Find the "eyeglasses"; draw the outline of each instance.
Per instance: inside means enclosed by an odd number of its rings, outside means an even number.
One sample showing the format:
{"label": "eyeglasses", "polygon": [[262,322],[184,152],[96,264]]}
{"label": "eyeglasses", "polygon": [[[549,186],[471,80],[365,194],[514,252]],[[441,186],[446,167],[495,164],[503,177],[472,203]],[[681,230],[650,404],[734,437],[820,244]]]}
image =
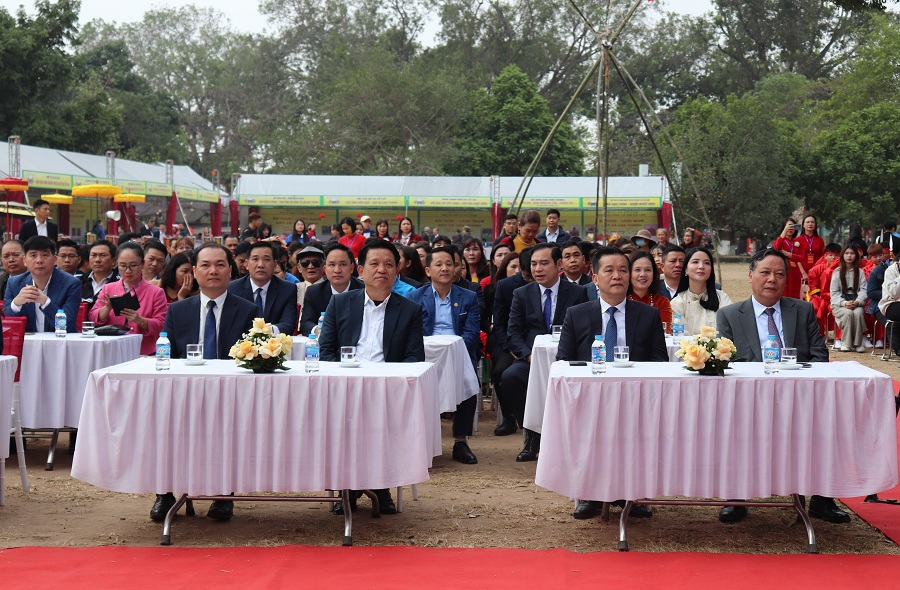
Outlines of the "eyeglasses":
{"label": "eyeglasses", "polygon": [[134,264],[125,265],[119,264],[118,266],[119,270],[123,272],[125,271],[132,272],[140,268],[141,264],[136,263]]}
{"label": "eyeglasses", "polygon": [[308,268],[311,264],[315,268],[321,267],[324,261],[317,259],[305,259],[298,262],[299,265],[304,268]]}

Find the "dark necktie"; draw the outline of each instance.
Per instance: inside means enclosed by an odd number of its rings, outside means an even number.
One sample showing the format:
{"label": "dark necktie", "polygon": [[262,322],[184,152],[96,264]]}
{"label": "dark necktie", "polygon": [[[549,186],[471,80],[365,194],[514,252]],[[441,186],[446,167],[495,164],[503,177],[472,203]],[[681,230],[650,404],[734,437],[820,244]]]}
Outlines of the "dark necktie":
{"label": "dark necktie", "polygon": [[552,290],[548,288],[549,289],[545,289],[545,299],[543,308],[543,312],[546,326],[547,333],[549,333],[551,329],[552,315]]}
{"label": "dark necktie", "polygon": [[262,293],[262,288],[260,287],[256,289],[255,296],[255,303],[258,309],[259,316],[257,317],[264,318],[264,306],[261,293]]}
{"label": "dark necktie", "polygon": [[604,341],[606,350],[606,360],[610,362],[614,361],[614,349],[617,344],[617,322],[615,318],[615,314],[617,310],[614,306],[608,309],[609,317],[604,337]]}
{"label": "dark necktie", "polygon": [[783,348],[783,344],[776,324],[774,318],[775,309],[771,307],[766,308],[765,312],[768,316],[768,335],[774,335],[776,338],[778,349]]}
{"label": "dark necktie", "polygon": [[203,359],[218,359],[217,338],[217,333],[215,313],[216,303],[214,300],[210,300],[207,305],[208,309],[204,327],[204,334]]}

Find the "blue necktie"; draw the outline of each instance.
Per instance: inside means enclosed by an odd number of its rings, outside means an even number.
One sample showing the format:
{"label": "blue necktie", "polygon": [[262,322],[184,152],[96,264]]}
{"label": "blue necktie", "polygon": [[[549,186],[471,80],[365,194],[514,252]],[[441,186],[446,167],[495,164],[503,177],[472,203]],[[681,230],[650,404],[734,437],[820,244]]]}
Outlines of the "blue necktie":
{"label": "blue necktie", "polygon": [[257,288],[255,295],[255,302],[258,309],[259,316],[257,317],[264,318],[264,305],[262,299],[261,292],[262,294],[262,288]]}
{"label": "blue necktie", "polygon": [[546,326],[547,333],[549,333],[551,329],[552,315],[552,290],[548,288],[545,291],[545,299],[543,308],[543,312]]}
{"label": "blue necktie", "polygon": [[216,319],[214,311],[216,307],[216,301],[210,300],[207,305],[208,309],[204,327],[204,332],[203,359],[218,359]]}
{"label": "blue necktie", "polygon": [[615,314],[618,309],[614,307],[608,308],[609,318],[604,337],[606,352],[606,360],[610,362],[614,361],[614,347],[617,346],[617,322],[615,318]]}

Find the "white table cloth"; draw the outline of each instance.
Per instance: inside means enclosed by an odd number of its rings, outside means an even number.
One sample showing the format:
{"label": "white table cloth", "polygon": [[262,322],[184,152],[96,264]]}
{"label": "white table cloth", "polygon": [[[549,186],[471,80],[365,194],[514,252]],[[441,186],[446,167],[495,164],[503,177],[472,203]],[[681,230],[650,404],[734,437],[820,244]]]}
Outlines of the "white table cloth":
{"label": "white table cloth", "polygon": [[713,498],[749,498],[792,494],[855,497],[890,489],[898,483],[897,431],[891,378],[856,363],[819,363],[810,368],[765,376],[761,363],[736,363],[724,378],[700,376],[668,363],[639,363],[630,369],[610,368],[604,376],[592,376],[589,367],[572,367],[561,361],[552,366],[535,483],[569,497],[602,501],[678,496]]}
{"label": "white table cloth", "polygon": [[228,361],[210,361],[199,367],[187,367],[182,360],[173,360],[170,371],[156,372],[153,359],[148,358],[93,373],[87,385],[71,476],[103,488],[126,493],[160,493],[168,491],[198,495],[267,491],[278,492],[384,488],[427,481],[432,457],[441,454],[440,426],[437,405],[438,374],[432,363],[382,363],[347,369],[335,363],[321,363],[320,373],[306,375],[302,363],[288,361],[291,371],[256,375]]}
{"label": "white table cloth", "polygon": [[13,356],[0,356],[0,433],[4,433],[0,447],[0,459],[4,459],[9,457],[9,444],[7,444],[8,434],[12,426],[11,417],[13,394],[14,379],[18,360]]}
{"label": "white table cloth", "polygon": [[[426,361],[434,363],[437,367],[440,385],[439,392],[439,412],[455,412],[459,403],[478,393],[480,389],[480,383],[464,342],[461,337],[453,335],[440,335],[424,337]],[[305,359],[305,344],[308,338],[304,336],[294,336],[290,359],[300,361]]]}
{"label": "white table cloth", "polygon": [[[537,335],[534,341],[527,390],[525,413],[523,424],[525,428],[541,434],[547,395],[548,381],[551,366],[556,360],[558,348],[558,341],[552,340],[552,335]],[[674,354],[681,347],[674,344],[670,336],[666,336],[666,344],[670,362],[681,362]]]}
{"label": "white table cloth", "polygon": [[69,334],[64,338],[57,338],[52,332],[25,335],[20,376],[20,404],[23,428],[46,428],[78,427],[85,387],[91,372],[139,358],[142,336],[134,334],[117,337],[106,337],[84,338],[79,334]]}

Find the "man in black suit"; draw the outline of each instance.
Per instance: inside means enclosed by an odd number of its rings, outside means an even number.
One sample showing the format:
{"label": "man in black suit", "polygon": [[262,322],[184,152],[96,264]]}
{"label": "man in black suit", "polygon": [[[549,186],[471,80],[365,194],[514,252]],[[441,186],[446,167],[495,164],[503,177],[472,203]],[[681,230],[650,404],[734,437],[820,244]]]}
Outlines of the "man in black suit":
{"label": "man in black suit", "polygon": [[685,250],[679,246],[675,245],[670,245],[664,251],[662,257],[663,265],[662,269],[663,279],[660,283],[659,293],[671,300],[675,297],[683,270],[685,255]]}
{"label": "man in black suit", "polygon": [[494,429],[495,436],[505,436],[513,434],[517,431],[517,419],[519,427],[524,416],[516,416],[512,413],[513,403],[511,399],[506,397],[502,390],[502,374],[515,362],[515,357],[510,353],[508,343],[508,327],[510,310],[514,291],[531,282],[530,265],[532,246],[521,251],[519,259],[521,269],[519,273],[501,280],[496,284],[493,309],[493,322],[491,330],[491,339],[493,343],[491,350],[491,378],[503,418],[502,423]]}
{"label": "man in black suit", "polygon": [[82,288],[81,301],[89,303],[89,310],[93,305],[100,291],[105,284],[119,280],[116,264],[117,248],[113,243],[106,240],[97,240],[90,246],[89,263],[92,271],[81,276]]}
{"label": "man in black suit", "polygon": [[[512,404],[511,413],[521,424],[524,415],[532,349],[535,337],[540,334],[549,334],[552,325],[561,325],[568,309],[573,306],[587,301],[586,294],[583,288],[560,279],[560,250],[558,245],[543,243],[535,245],[531,254],[530,271],[534,282],[517,289],[514,293],[510,310],[507,339],[509,351],[516,359],[502,375],[501,387],[507,400]],[[535,461],[539,452],[541,434],[525,429],[525,445],[516,458],[517,462]]]}
{"label": "man in black suit", "polygon": [[546,226],[544,230],[538,234],[537,239],[538,242],[556,243],[562,245],[572,240],[570,234],[560,227],[560,213],[558,209],[552,208],[547,210],[546,219]]}
{"label": "man in black suit", "polygon": [[273,326],[275,333],[293,335],[297,328],[298,311],[297,300],[297,289],[292,283],[274,276],[276,261],[276,253],[270,242],[261,241],[251,244],[247,262],[248,274],[229,283],[228,292],[255,304],[257,308],[256,317],[262,317]]}
{"label": "man in black suit", "polygon": [[[595,254],[593,260],[594,282],[599,292],[599,299],[570,308],[565,317],[558,349],[557,360],[591,361],[591,348],[595,335],[603,335],[607,350],[607,361],[613,361],[614,346],[628,346],[631,360],[642,362],[668,362],[668,355],[660,315],[655,307],[632,301],[626,298],[630,279],[630,263],[628,257],[619,249],[611,247],[601,247]],[[587,519],[599,514],[602,503],[598,501],[580,500],[573,515],[576,519]],[[635,504],[632,509],[631,516],[639,518],[651,517],[652,513],[645,505]]]}
{"label": "man in black suit", "polygon": [[[202,344],[204,359],[228,359],[228,351],[252,326],[257,309],[255,304],[228,292],[229,281],[231,274],[231,254],[225,247],[214,243],[206,243],[198,249],[193,273],[200,289],[200,294],[171,304],[168,309],[163,329],[170,341],[172,358],[185,358],[187,344]],[[151,520],[162,521],[177,499],[170,493],[158,494],[150,512]],[[217,520],[229,520],[233,514],[233,501],[214,501],[210,507],[207,516]]]}
{"label": "man in black suit", "polygon": [[[394,245],[385,241],[374,240],[364,246],[359,253],[359,273],[366,288],[334,295],[328,304],[319,341],[321,361],[340,361],[340,347],[355,346],[357,360],[373,362],[423,362],[425,358],[423,334],[423,311],[420,305],[401,296],[391,294],[398,271],[400,256]],[[396,507],[388,489],[374,490],[378,497],[381,514],[396,514]],[[351,494],[351,510],[355,505],[355,495]]]}
{"label": "man in black suit", "polygon": [[24,222],[21,226],[19,234],[19,240],[24,244],[29,238],[37,235],[46,236],[55,244],[58,240],[59,233],[57,225],[49,221],[50,211],[50,204],[46,201],[42,199],[37,199],[33,204],[34,219],[30,219]]}
{"label": "man in black suit", "polygon": [[337,242],[333,242],[324,247],[325,259],[324,269],[326,281],[311,285],[306,289],[300,323],[300,335],[309,335],[317,325],[321,314],[325,312],[328,304],[333,295],[364,288],[364,284],[362,280],[352,276],[356,264],[351,250],[346,246]]}
{"label": "man in black suit", "polygon": [[[812,305],[804,301],[784,296],[789,268],[789,261],[780,251],[768,249],[758,253],[751,259],[749,275],[752,293],[751,298],[719,309],[716,319],[717,327],[721,336],[732,340],[738,352],[735,360],[739,362],[761,362],[763,349],[770,334],[775,334],[784,347],[797,348],[797,362],[828,362],[829,358],[827,348],[819,330],[816,314]],[[832,498],[814,495],[810,497],[809,515],[834,523],[846,523],[850,521],[850,516],[838,508]],[[728,506],[721,509],[719,519],[723,522],[739,522],[747,516],[748,511],[746,506]]]}
{"label": "man in black suit", "polygon": [[581,285],[585,285],[591,283],[591,277],[584,273],[584,260],[582,247],[577,240],[570,240],[561,244],[561,261],[564,279],[574,284]]}

